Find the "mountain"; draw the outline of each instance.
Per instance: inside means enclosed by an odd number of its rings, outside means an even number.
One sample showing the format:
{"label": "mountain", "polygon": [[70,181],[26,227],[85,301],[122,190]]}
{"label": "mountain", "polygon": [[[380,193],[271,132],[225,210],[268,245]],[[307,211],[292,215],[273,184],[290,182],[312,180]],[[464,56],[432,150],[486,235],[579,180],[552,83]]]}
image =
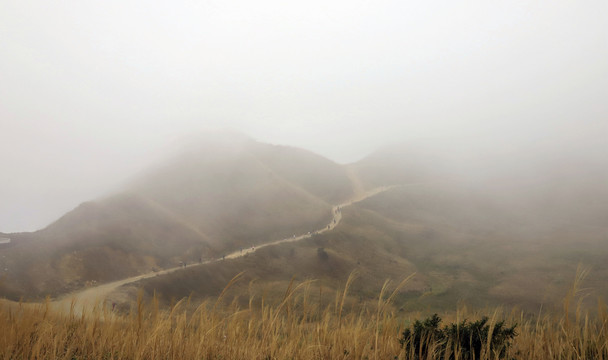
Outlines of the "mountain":
{"label": "mountain", "polygon": [[220,248],[250,245],[273,238],[279,238],[310,230],[311,225],[323,224],[322,219],[328,219],[331,205],[347,199],[352,193],[352,186],[343,167],[322,157],[300,149],[262,144],[247,138],[235,138],[216,135],[208,141],[200,141],[187,152],[169,162],[150,171],[130,186],[140,194],[154,201],[201,231],[210,234],[215,246]]}
{"label": "mountain", "polygon": [[350,198],[352,185],[344,167],[303,149],[259,143],[240,134],[222,132],[208,134],[198,138],[183,151],[134,178],[118,193],[82,204],[46,228],[32,233],[8,234],[14,240],[14,247],[0,249],[0,266],[5,270],[0,280],[0,295],[15,299],[21,296],[42,297],[48,294],[57,295],[92,284],[110,281],[162,268],[177,266],[182,261],[191,262],[220,256],[225,252],[302,233],[324,226],[331,219],[331,204]]}
{"label": "mountain", "polygon": [[450,175],[446,164],[448,160],[445,153],[437,149],[421,146],[417,146],[410,144],[399,143],[384,147],[372,153],[360,160],[350,165],[351,170],[361,182],[365,188],[371,188],[379,186],[400,184],[407,183],[415,183],[435,181]]}
{"label": "mountain", "polygon": [[607,152],[525,148],[505,149],[482,148],[466,149],[448,146],[443,151],[399,145],[385,148],[347,167],[367,189],[387,185],[397,186],[345,209],[342,222],[332,231],[317,235],[310,240],[265,248],[245,257],[146,280],[119,291],[132,294],[141,286],[149,296],[156,293],[164,303],[187,296],[206,298],[217,296],[232,277],[244,271],[244,279],[232,287],[231,294],[247,305],[248,295],[267,301],[279,300],[293,277],[297,280],[318,279],[318,291],[326,293],[328,302],[342,286],[351,271],[356,270],[359,278],[349,289],[351,303],[364,303],[377,298],[385,279],[399,280],[412,273],[417,274],[394,299],[399,309],[427,311],[452,310],[461,302],[477,307],[507,305],[534,312],[540,309],[559,309],[580,264],[593,267],[585,283],[587,296],[584,305],[593,307],[598,296],[608,299],[608,288],[604,280],[608,273],[608,265],[604,260],[608,250],[608,162],[599,155]]}
{"label": "mountain", "polygon": [[0,269],[6,269],[0,283],[0,294],[8,297],[58,295],[96,282],[105,282],[205,258],[217,258],[230,251],[307,232],[324,226],[331,217],[331,206],[360,195],[363,191],[390,185],[387,190],[344,209],[341,221],[334,230],[314,235],[308,240],[266,247],[244,257],[196,267],[148,279],[119,289],[112,299],[118,303],[143,288],[148,297],[156,294],[164,305],[190,295],[204,299],[216,297],[232,277],[244,271],[243,280],[232,287],[230,293],[246,306],[250,294],[260,301],[280,300],[294,275],[296,280],[319,279],[319,301],[331,301],[353,269],[359,278],[351,287],[348,304],[365,304],[377,297],[386,278],[401,279],[415,272],[416,276],[394,297],[399,309],[427,311],[453,309],[461,301],[474,306],[517,305],[530,312],[559,307],[580,262],[591,267],[585,307],[598,295],[608,299],[608,266],[604,260],[608,250],[608,164],[604,147],[557,147],[540,144],[533,147],[478,146],[448,143],[426,145],[408,144],[385,147],[353,164],[342,166],[302,149],[264,144],[240,135],[222,133],[205,136],[191,143],[186,149],[134,178],[119,193],[81,205],[47,228],[34,233],[8,234],[15,244],[0,249]]}
{"label": "mountain", "polygon": [[406,302],[412,306],[450,307],[462,300],[479,306],[508,304],[521,306],[530,311],[536,310],[542,305],[559,307],[571,284],[579,264],[593,268],[586,280],[588,305],[601,296],[608,299],[608,288],[603,281],[608,271],[608,265],[602,260],[608,253],[608,159],[608,147],[605,142],[589,142],[585,144],[555,144],[548,141],[530,145],[468,145],[464,143],[439,144],[413,149],[411,145],[384,148],[353,165],[361,178],[374,185],[403,184],[356,206],[361,211],[371,212],[378,221],[366,227],[368,232],[376,234],[375,238],[388,238],[405,250],[403,257],[415,265],[419,277],[432,290],[417,299],[414,295]]}

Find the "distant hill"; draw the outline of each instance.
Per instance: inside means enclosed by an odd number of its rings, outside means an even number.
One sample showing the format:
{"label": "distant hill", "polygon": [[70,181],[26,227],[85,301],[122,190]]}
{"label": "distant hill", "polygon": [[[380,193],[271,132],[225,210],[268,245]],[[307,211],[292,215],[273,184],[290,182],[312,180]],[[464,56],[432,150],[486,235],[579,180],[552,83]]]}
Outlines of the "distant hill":
{"label": "distant hill", "polygon": [[388,236],[405,248],[404,257],[416,265],[419,275],[434,290],[420,299],[411,298],[408,303],[420,306],[448,307],[462,300],[482,306],[486,304],[505,304],[522,306],[530,310],[539,308],[541,304],[557,306],[569,288],[578,264],[593,267],[587,281],[590,303],[596,300],[596,294],[608,299],[608,286],[602,281],[608,273],[608,266],[601,260],[608,252],[608,142],[591,142],[583,144],[565,144],[558,146],[549,142],[525,146],[446,144],[416,148],[410,145],[399,145],[385,148],[352,165],[361,179],[371,186],[398,184],[406,185],[362,202],[357,207],[373,213],[386,220],[366,229],[370,234],[377,233],[376,238]]}
{"label": "distant hill", "polygon": [[361,160],[350,165],[352,170],[366,188],[372,188],[377,186],[435,181],[443,178],[449,175],[445,166],[445,155],[432,149],[415,147],[409,144],[395,144],[378,150],[365,157]]}
{"label": "distant hill", "polygon": [[568,151],[557,153],[519,149],[504,151],[454,149],[445,153],[402,146],[394,146],[379,151],[350,166],[367,188],[392,184],[402,185],[345,209],[342,223],[333,231],[315,236],[311,240],[263,249],[246,257],[150,279],[140,283],[151,297],[155,290],[165,303],[193,294],[203,298],[217,296],[232,276],[245,270],[245,278],[231,293],[236,296],[251,293],[279,300],[290,279],[319,279],[319,285],[327,294],[340,288],[351,271],[356,270],[360,279],[351,286],[352,303],[364,303],[376,298],[386,278],[399,279],[413,272],[418,274],[396,297],[396,306],[407,310],[436,311],[454,309],[461,301],[476,307],[503,305],[518,306],[527,311],[559,309],[563,298],[569,289],[579,263],[593,268],[585,284],[589,296],[585,305],[593,307],[597,296],[608,298],[608,288],[604,280],[608,273],[605,257],[608,252],[608,166],[605,159],[582,152]]}
{"label": "distant hill", "polygon": [[281,298],[291,279],[319,279],[319,297],[329,302],[351,271],[356,270],[360,278],[351,288],[350,304],[363,304],[377,297],[385,278],[400,279],[416,271],[416,277],[395,297],[398,308],[418,310],[453,309],[461,300],[474,306],[515,305],[531,311],[559,306],[579,263],[591,266],[589,303],[598,295],[608,298],[606,255],[608,251],[608,163],[606,148],[558,148],[536,144],[534,148],[516,147],[468,146],[445,143],[440,146],[399,145],[386,147],[355,163],[343,166],[301,149],[263,144],[238,134],[218,133],[200,138],[181,152],[136,177],[119,193],[81,205],[50,226],[36,233],[6,234],[16,242],[11,248],[0,248],[0,295],[9,297],[55,295],[85,286],[92,281],[104,282],[204,258],[217,258],[229,251],[318,229],[330,219],[331,204],[338,204],[367,189],[389,185],[399,185],[344,210],[342,222],[335,229],[300,242],[268,247],[242,258],[183,270],[149,279],[121,290],[117,300],[141,286],[149,296],[156,293],[165,305],[184,296],[215,297],[235,274],[245,271],[244,279],[231,292],[245,302],[250,292],[269,301]]}
{"label": "distant hill", "polygon": [[279,238],[310,230],[312,225],[322,224],[328,218],[331,205],[347,199],[352,193],[352,186],[343,167],[322,157],[301,149],[259,143],[247,138],[239,137],[235,140],[223,134],[207,141],[202,141],[185,153],[181,154],[172,161],[151,170],[131,185],[135,191],[162,206],[199,230],[210,235],[215,247],[222,249],[228,246],[247,246],[273,238]]}
{"label": "distant hill", "polygon": [[46,228],[33,233],[9,234],[16,246],[0,250],[0,295],[15,299],[21,296],[37,297],[60,294],[94,283],[100,283],[179,264],[180,261],[192,262],[204,258],[219,257],[225,252],[306,232],[324,225],[331,218],[331,205],[352,195],[352,184],[343,167],[322,157],[301,149],[263,144],[239,134],[223,132],[208,134],[199,138],[184,151],[150,169],[134,179],[119,193],[82,204]]}

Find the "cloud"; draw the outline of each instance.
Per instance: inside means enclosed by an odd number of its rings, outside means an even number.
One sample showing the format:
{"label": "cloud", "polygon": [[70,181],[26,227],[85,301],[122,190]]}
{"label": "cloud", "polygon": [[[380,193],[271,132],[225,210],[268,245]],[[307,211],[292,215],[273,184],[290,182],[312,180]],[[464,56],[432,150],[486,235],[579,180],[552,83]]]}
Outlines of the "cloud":
{"label": "cloud", "polygon": [[263,141],[303,146],[340,162],[352,162],[385,143],[415,139],[461,137],[536,141],[539,137],[564,141],[573,136],[582,141],[608,131],[604,122],[608,111],[604,98],[608,80],[607,6],[603,1],[532,3],[524,1],[492,2],[334,1],[287,2],[275,1],[185,1],[171,2],[130,0],[95,2],[46,2],[33,0],[0,3],[0,74],[0,124],[2,132],[0,159],[5,175],[0,178],[0,229],[8,231],[41,227],[67,208],[107,190],[152,159],[174,138],[210,127],[231,126]]}

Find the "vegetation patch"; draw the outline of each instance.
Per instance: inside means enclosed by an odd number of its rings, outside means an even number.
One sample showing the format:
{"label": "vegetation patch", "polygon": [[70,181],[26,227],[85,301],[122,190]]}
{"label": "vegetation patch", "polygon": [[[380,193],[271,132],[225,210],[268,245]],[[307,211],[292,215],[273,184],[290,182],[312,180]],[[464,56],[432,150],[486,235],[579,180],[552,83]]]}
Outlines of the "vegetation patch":
{"label": "vegetation patch", "polygon": [[440,328],[441,318],[435,314],[422,321],[416,320],[412,327],[404,330],[399,341],[404,348],[406,354],[410,354],[412,359],[440,358],[445,359],[480,359],[488,357],[501,359],[505,358],[512,341],[516,337],[515,326],[507,327],[504,321],[494,323],[490,322],[488,317],[483,317],[479,320],[474,322],[463,321],[459,323],[453,323]]}

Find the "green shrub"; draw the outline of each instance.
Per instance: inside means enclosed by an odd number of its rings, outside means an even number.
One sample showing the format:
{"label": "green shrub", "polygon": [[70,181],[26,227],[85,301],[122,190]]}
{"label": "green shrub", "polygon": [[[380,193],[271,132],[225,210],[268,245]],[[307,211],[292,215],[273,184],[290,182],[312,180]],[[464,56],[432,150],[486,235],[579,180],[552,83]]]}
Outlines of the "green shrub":
{"label": "green shrub", "polygon": [[399,340],[407,355],[412,355],[414,359],[427,359],[431,354],[431,357],[455,359],[458,353],[458,359],[480,359],[484,347],[486,356],[490,358],[504,358],[512,340],[516,335],[515,329],[516,325],[509,327],[505,326],[504,321],[498,322],[491,328],[487,316],[475,322],[469,322],[465,320],[460,323],[454,323],[440,328],[441,318],[435,314],[423,321],[416,320],[412,327],[404,330]]}

